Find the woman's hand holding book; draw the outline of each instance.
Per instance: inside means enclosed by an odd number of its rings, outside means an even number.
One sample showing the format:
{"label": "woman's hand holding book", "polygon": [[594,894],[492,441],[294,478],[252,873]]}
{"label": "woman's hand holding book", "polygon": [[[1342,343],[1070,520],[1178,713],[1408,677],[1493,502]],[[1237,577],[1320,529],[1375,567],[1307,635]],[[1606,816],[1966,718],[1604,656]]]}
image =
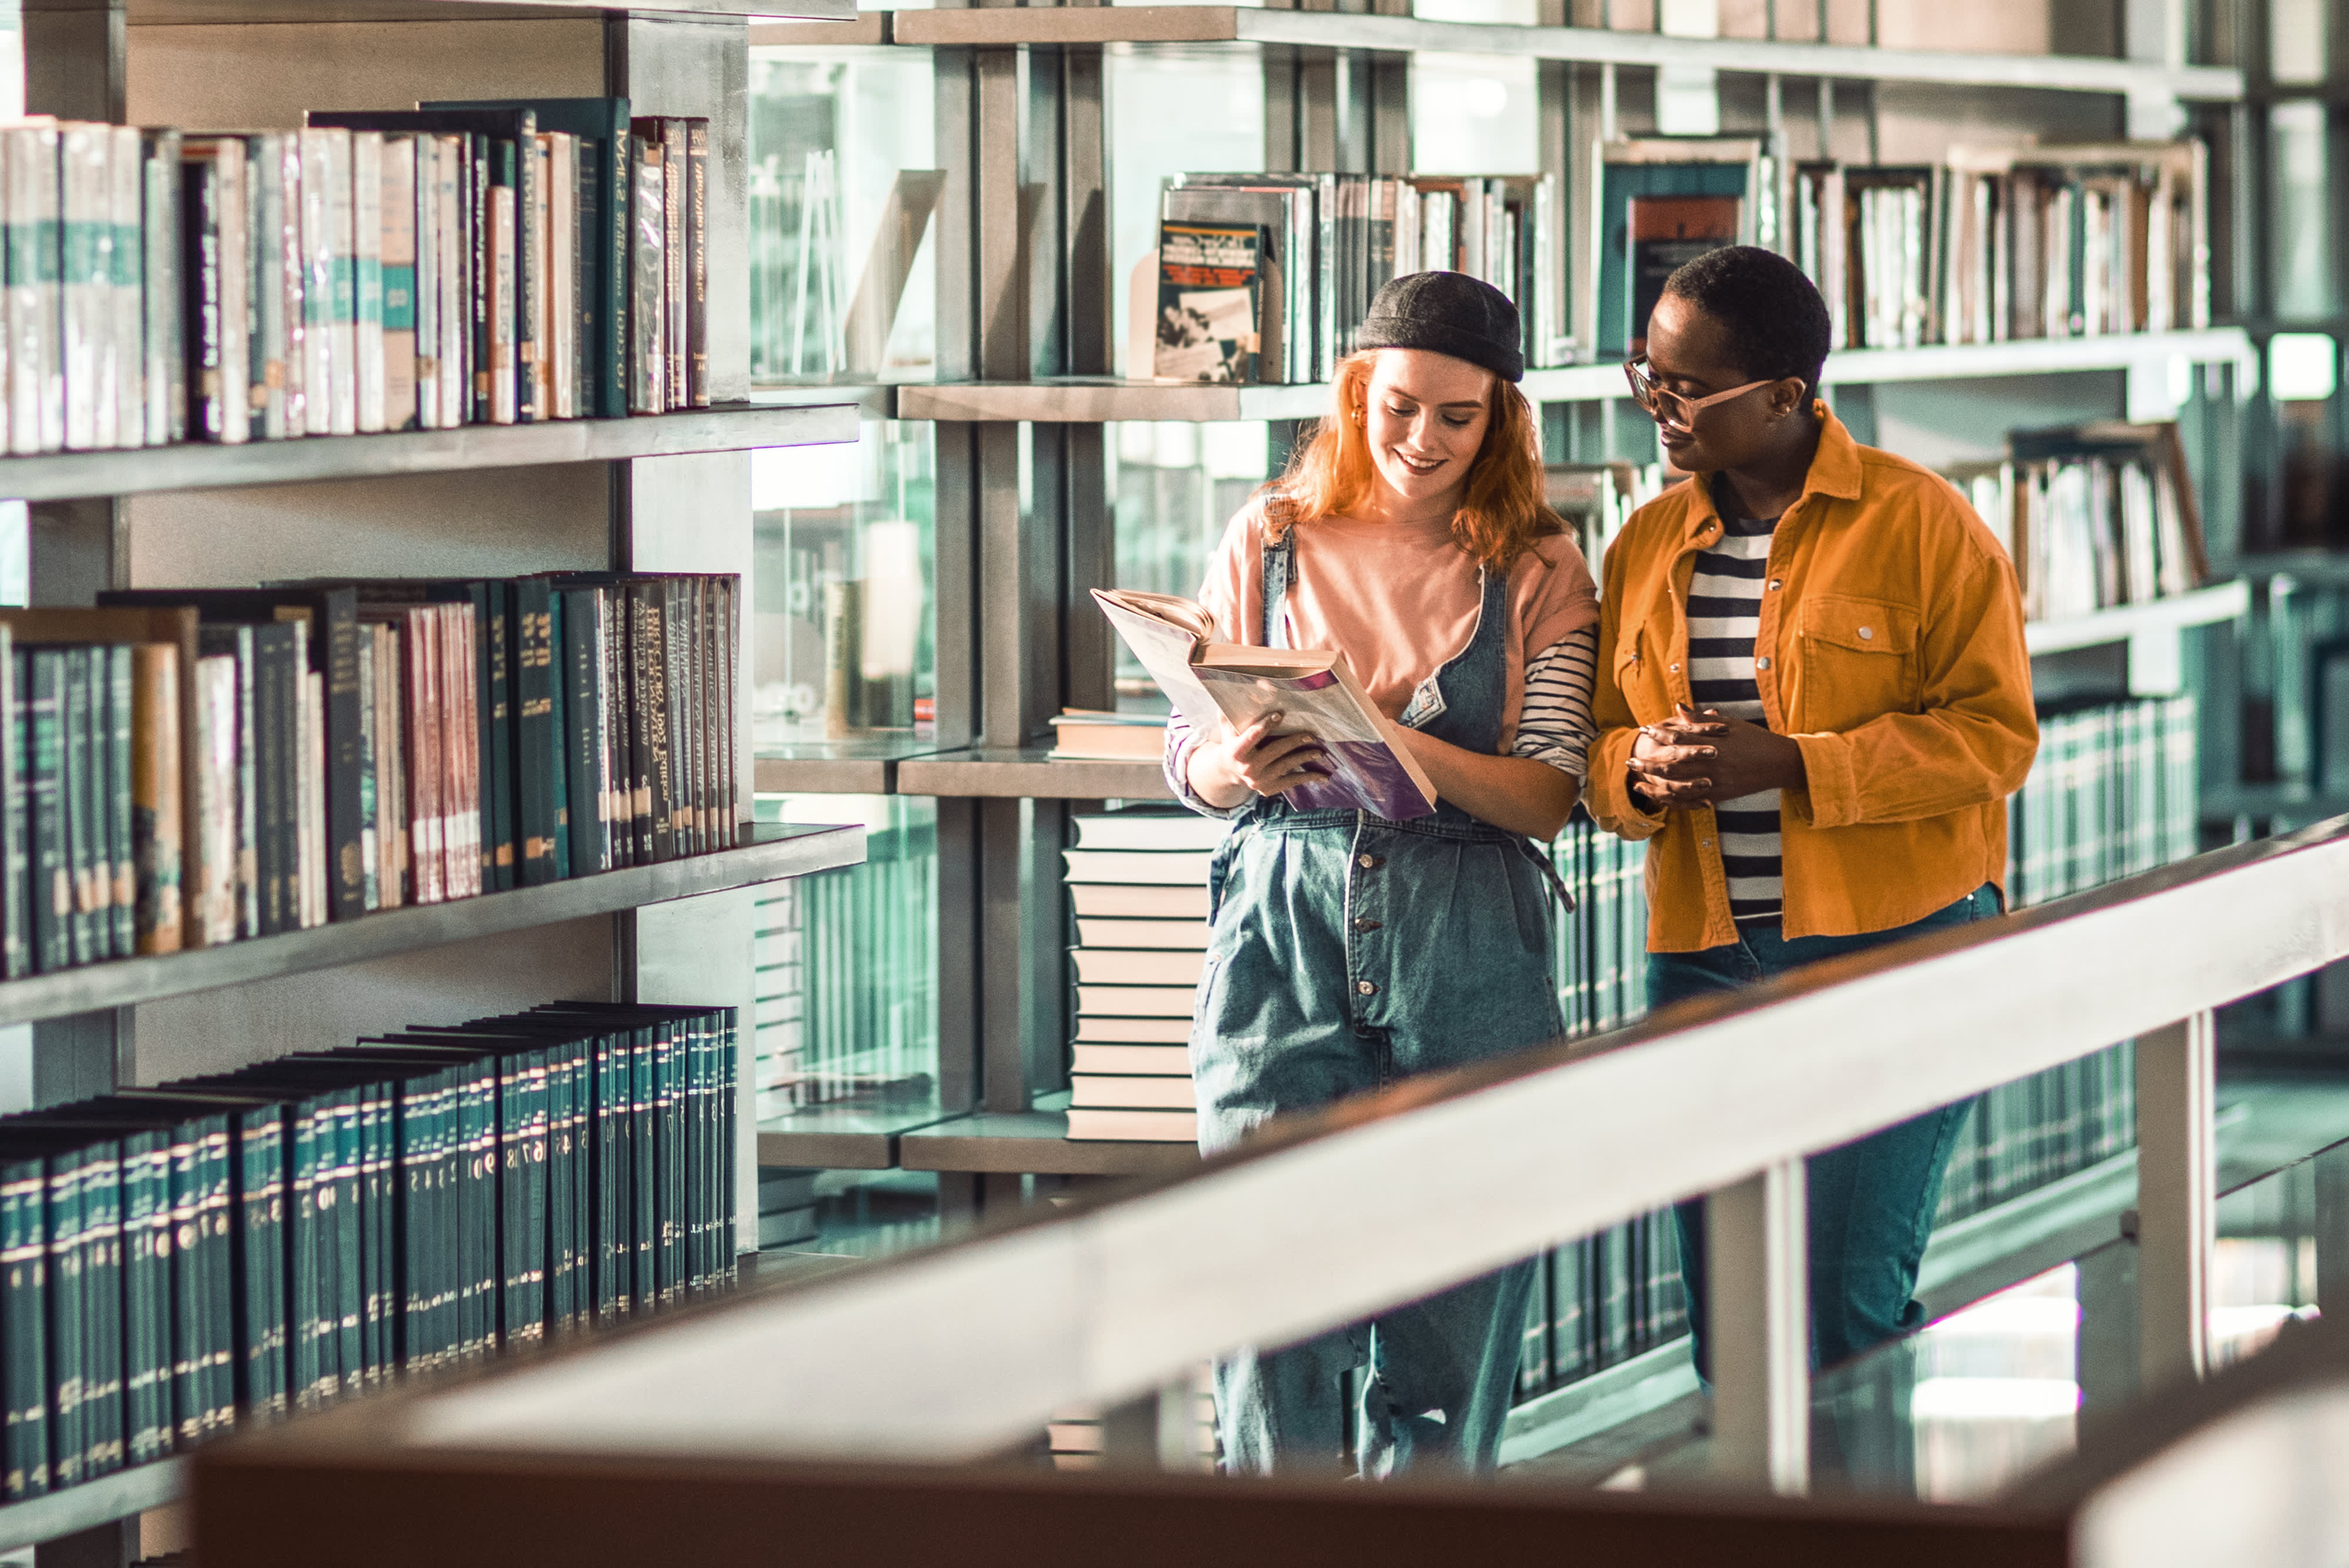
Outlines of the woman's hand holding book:
{"label": "woman's hand holding book", "polygon": [[1240,805],[1252,794],[1273,795],[1283,794],[1312,780],[1330,776],[1325,750],[1309,733],[1279,729],[1284,715],[1275,711],[1236,732],[1201,741],[1191,751],[1188,765],[1190,785],[1202,800],[1222,811]]}

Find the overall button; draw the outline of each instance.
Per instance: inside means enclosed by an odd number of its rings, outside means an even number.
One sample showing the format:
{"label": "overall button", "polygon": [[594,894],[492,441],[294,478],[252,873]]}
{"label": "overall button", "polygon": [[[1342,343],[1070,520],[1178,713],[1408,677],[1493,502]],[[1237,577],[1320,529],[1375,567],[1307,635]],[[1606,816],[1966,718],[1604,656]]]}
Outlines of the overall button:
{"label": "overall button", "polygon": [[1381,921],[1366,917],[1361,917],[1354,919],[1352,923],[1353,929],[1361,932],[1372,931],[1381,929]]}
{"label": "overall button", "polygon": [[1365,853],[1358,857],[1358,865],[1364,869],[1375,868],[1383,864],[1383,857]]}
{"label": "overall button", "polygon": [[1365,980],[1357,982],[1356,988],[1359,993],[1366,996],[1374,994],[1378,988],[1374,983]]}

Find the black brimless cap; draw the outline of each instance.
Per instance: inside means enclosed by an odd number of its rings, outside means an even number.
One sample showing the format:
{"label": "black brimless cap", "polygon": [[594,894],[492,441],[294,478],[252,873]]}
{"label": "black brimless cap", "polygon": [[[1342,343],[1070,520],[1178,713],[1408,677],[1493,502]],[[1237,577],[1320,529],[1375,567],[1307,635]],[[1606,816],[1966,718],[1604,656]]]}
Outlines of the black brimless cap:
{"label": "black brimless cap", "polygon": [[1356,339],[1358,349],[1396,348],[1432,350],[1477,365],[1515,384],[1522,379],[1525,368],[1520,317],[1516,306],[1495,287],[1466,275],[1449,271],[1429,271],[1396,277],[1381,287]]}

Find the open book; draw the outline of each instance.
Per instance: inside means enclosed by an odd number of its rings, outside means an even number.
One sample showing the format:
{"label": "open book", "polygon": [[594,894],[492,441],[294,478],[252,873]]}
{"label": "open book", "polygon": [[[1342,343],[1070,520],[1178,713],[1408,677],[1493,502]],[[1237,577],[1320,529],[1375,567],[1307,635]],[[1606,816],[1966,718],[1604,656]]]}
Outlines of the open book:
{"label": "open book", "polygon": [[1193,728],[1205,735],[1244,729],[1271,711],[1284,714],[1279,728],[1309,733],[1326,748],[1331,775],[1288,791],[1287,797],[1301,809],[1363,809],[1395,821],[1424,815],[1433,811],[1437,792],[1397,735],[1398,727],[1377,709],[1351,674],[1340,651],[1278,649],[1214,641],[1214,621],[1201,605],[1174,596],[1128,590],[1092,590],[1114,628]]}

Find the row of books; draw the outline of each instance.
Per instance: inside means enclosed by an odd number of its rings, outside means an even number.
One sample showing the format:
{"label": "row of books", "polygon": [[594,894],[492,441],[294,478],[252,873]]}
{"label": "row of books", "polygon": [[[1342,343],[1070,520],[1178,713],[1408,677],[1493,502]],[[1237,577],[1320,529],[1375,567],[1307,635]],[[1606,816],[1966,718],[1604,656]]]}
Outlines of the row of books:
{"label": "row of books", "polygon": [[[1092,1407],[1071,1406],[1054,1412],[1046,1428],[1046,1444],[1053,1469],[1066,1471],[1097,1469],[1103,1462],[1103,1428],[1100,1411]],[[1167,1463],[1164,1454],[1159,1455],[1159,1468],[1213,1470],[1220,1452],[1215,1408],[1211,1364],[1202,1363],[1193,1368],[1187,1380],[1190,1411],[1189,1466]]]}
{"label": "row of books", "polygon": [[2187,592],[2199,586],[2207,572],[2198,502],[2175,423],[2101,423],[2012,433],[2004,461],[1955,465],[1949,475],[2009,550],[2030,619],[2060,619]]}
{"label": "row of books", "polygon": [[729,846],[735,841],[734,697],[737,578],[575,574],[512,579],[420,580],[107,592],[96,609],[0,610],[0,971],[8,977],[294,930],[409,903],[431,903]]}
{"label": "row of books", "polygon": [[[755,1104],[761,1123],[823,1106],[853,1104],[873,1110],[929,1102],[936,1085],[937,855],[935,807],[914,797],[884,796],[863,801],[867,850],[864,863],[771,885],[760,890],[755,941]],[[824,797],[815,820],[840,820],[841,797]]]}
{"label": "row of books", "polygon": [[1152,375],[1185,381],[1304,383],[1329,379],[1338,359],[1353,351],[1361,325],[1379,287],[1394,277],[1426,270],[1455,270],[1488,282],[1520,306],[1528,365],[1560,363],[1561,334],[1544,280],[1554,275],[1558,214],[1554,177],[1367,174],[1179,173],[1164,183],[1154,265],[1156,312]]}
{"label": "row of books", "polygon": [[1647,317],[1671,270],[1707,250],[1738,243],[1777,249],[1802,266],[1828,302],[1836,348],[1896,348],[2200,327],[2209,321],[2204,148],[2197,141],[2099,142],[1994,149],[1951,148],[1937,163],[1854,167],[1826,161],[1789,161],[1767,140],[1753,138],[1623,140],[1603,144],[1595,218],[1598,357],[1642,351]]}
{"label": "row of books", "polygon": [[[2106,703],[2042,714],[2040,751],[2023,789],[2010,801],[2008,895],[2012,908],[2041,903],[2189,857],[2199,850],[2198,708],[2192,696]],[[1961,1134],[1944,1184],[1938,1218],[1947,1223],[2116,1156],[2135,1144],[2134,1046],[2124,1044],[1994,1089],[1984,1096]]]}
{"label": "row of books", "polygon": [[248,1420],[268,1420],[380,1387],[402,1373],[439,1368],[675,1304],[731,1282],[734,1254],[734,1010],[567,1002],[450,1027],[416,1028],[345,1047],[0,1119],[0,1387],[6,1500],[31,1498],[207,1441]]}
{"label": "row of books", "polygon": [[1196,1104],[1187,1044],[1208,941],[1208,863],[1227,832],[1225,822],[1185,812],[1128,810],[1074,818],[1075,845],[1062,854],[1078,943],[1071,953],[1075,1020],[1068,1135],[1072,1139],[1191,1142],[1196,1138]]}
{"label": "row of books", "polygon": [[0,377],[6,452],[26,453],[621,416],[708,405],[705,119],[632,117],[619,98],[435,104],[393,112],[311,111],[300,131],[212,134],[32,118],[0,129],[0,165],[5,165],[5,371]]}
{"label": "row of books", "polygon": [[1538,1262],[1528,1303],[1517,1371],[1516,1397],[1519,1403],[1595,1373],[1688,1332],[1688,1305],[1680,1271],[1678,1231],[1671,1210],[1656,1210],[1546,1253]]}
{"label": "row of books", "polygon": [[1826,161],[1793,164],[1788,252],[1828,296],[1837,323],[1837,346],[1880,348],[2165,331],[2209,324],[2207,244],[2203,225],[2204,150],[2199,141],[1986,150],[1954,148],[1937,164],[1849,168]]}

